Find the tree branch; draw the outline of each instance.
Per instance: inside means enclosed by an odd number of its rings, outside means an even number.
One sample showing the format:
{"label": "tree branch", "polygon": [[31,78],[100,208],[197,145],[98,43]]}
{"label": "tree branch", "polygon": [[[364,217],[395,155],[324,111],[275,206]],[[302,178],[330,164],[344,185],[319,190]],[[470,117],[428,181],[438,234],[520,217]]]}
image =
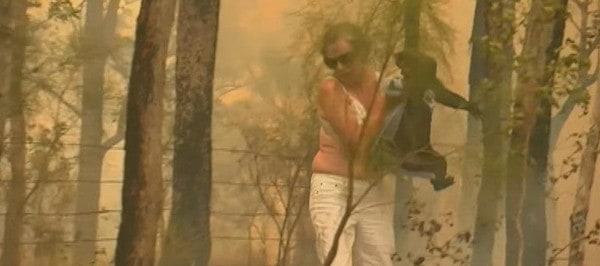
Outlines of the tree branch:
{"label": "tree branch", "polygon": [[[589,87],[590,86],[598,80],[598,77],[600,73],[600,65],[596,64],[595,68],[592,72],[592,73],[587,76],[584,80],[583,83],[585,87]],[[600,33],[597,39],[598,40],[600,40]]]}
{"label": "tree branch", "polygon": [[572,24],[575,28],[579,34],[584,34],[584,33],[578,23],[575,21],[573,16],[570,13],[566,16],[567,18]]}
{"label": "tree branch", "polygon": [[102,146],[107,150],[118,143],[122,140],[124,139],[126,128],[126,121],[125,116],[126,118],[127,97],[123,97],[123,100],[121,106],[120,113],[118,118],[118,122],[117,129],[114,135],[109,138],[102,143]]}
{"label": "tree branch", "polygon": [[104,20],[104,41],[105,41],[109,43],[113,42],[111,40],[115,34],[117,22],[118,12],[120,1],[121,0],[111,0],[108,5],[107,7],[107,11]]}
{"label": "tree branch", "polygon": [[557,257],[559,255],[567,249],[571,247],[573,245],[585,240],[589,239],[594,231],[590,231],[589,233],[579,238],[573,240],[566,245],[559,249],[554,252],[549,258],[549,263],[551,266]]}
{"label": "tree branch", "polygon": [[597,66],[593,73],[582,79],[582,80],[578,87],[573,90],[569,95],[564,103],[558,112],[553,119],[559,115],[569,114],[573,110],[574,106],[578,103],[582,93],[587,90],[588,87],[595,83],[598,79],[598,75],[600,72],[600,70]]}
{"label": "tree branch", "polygon": [[582,7],[586,6],[586,1],[584,0],[573,0],[573,2],[580,8],[584,8]]}
{"label": "tree branch", "polygon": [[45,92],[55,98],[60,102],[63,104],[70,110],[78,116],[81,117],[81,110],[78,108],[73,104],[66,100],[63,96],[49,88],[49,87],[44,86],[40,86],[39,88],[40,90]]}
{"label": "tree branch", "polygon": [[600,34],[597,34],[596,36],[590,45],[589,49],[588,50],[588,55],[592,55],[590,54],[597,49],[600,44]]}
{"label": "tree branch", "polygon": [[233,83],[235,84],[225,84],[216,88],[215,90],[216,98],[219,98],[227,94],[236,90],[244,87],[248,85],[244,84],[237,84]]}
{"label": "tree branch", "polygon": [[[126,120],[127,100],[127,96],[124,96],[122,100],[120,112],[119,113],[117,129],[114,135],[105,140],[102,145],[105,149],[109,149],[124,139],[126,130]],[[116,55],[111,54],[111,57],[115,64],[113,64],[112,68],[121,75],[123,79],[127,80],[129,78],[130,72],[128,68],[121,62],[122,60],[118,59]],[[109,3],[109,12],[112,6],[115,10],[115,20],[116,18],[116,8],[112,5],[116,5],[117,8],[119,0],[114,0]],[[107,14],[107,18],[108,16],[111,14]],[[116,4],[113,2],[117,2]]]}

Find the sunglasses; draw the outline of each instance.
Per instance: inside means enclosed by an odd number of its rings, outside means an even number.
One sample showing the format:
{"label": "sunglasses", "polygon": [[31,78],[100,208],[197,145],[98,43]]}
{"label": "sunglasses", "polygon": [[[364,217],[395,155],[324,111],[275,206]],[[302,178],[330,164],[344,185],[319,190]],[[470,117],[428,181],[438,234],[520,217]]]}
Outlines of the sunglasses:
{"label": "sunglasses", "polygon": [[338,68],[339,64],[344,65],[348,65],[352,63],[353,63],[355,58],[354,53],[350,52],[349,52],[335,58],[331,58],[325,57],[324,59],[324,63],[329,67],[333,69],[334,69]]}

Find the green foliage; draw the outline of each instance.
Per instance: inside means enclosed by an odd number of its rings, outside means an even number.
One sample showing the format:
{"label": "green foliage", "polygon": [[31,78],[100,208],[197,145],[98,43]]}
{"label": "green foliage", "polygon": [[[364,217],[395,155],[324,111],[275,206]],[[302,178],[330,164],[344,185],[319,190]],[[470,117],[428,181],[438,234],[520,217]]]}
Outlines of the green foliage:
{"label": "green foliage", "polygon": [[48,13],[48,19],[53,19],[58,20],[64,22],[75,19],[75,20],[80,19],[81,13],[81,5],[75,7],[71,1],[72,0],[54,0],[50,2]]}
{"label": "green foliage", "polygon": [[[406,10],[406,4],[408,0],[385,0],[353,1],[335,0],[333,1],[310,1],[299,11],[291,13],[301,21],[302,26],[297,33],[298,38],[291,48],[297,51],[296,55],[308,56],[309,60],[305,61],[312,67],[317,67],[322,64],[319,52],[321,45],[321,37],[326,26],[336,22],[348,21],[356,23],[363,28],[370,40],[372,47],[371,64],[378,70],[384,67],[385,60],[391,60],[390,56],[401,49],[404,37],[404,29],[403,20],[405,12],[417,12],[410,10]],[[441,62],[441,66],[448,68],[449,64],[446,55],[453,51],[451,44],[454,38],[454,30],[443,20],[442,7],[448,0],[424,0],[422,4],[421,27],[420,38],[422,38],[421,45],[421,50],[432,55]],[[393,62],[387,61],[386,69],[393,66]]]}

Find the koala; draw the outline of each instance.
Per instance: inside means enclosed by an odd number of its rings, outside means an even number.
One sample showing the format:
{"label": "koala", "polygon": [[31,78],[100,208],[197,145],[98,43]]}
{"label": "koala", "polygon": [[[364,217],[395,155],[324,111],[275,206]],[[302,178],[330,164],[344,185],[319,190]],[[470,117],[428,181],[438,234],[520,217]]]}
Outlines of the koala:
{"label": "koala", "polygon": [[430,138],[433,106],[435,101],[452,108],[465,110],[479,118],[481,114],[477,105],[448,90],[436,76],[437,64],[433,58],[416,51],[402,51],[394,55],[397,67],[401,70],[402,78],[394,78],[389,84],[385,94],[394,97],[402,96],[401,111],[395,122],[387,121],[389,129],[384,129],[384,138],[391,143],[391,153],[401,162],[396,164],[400,171],[417,172],[434,174],[430,180],[435,191],[444,189],[454,184],[454,178],[447,175],[447,163],[445,157],[433,149]]}

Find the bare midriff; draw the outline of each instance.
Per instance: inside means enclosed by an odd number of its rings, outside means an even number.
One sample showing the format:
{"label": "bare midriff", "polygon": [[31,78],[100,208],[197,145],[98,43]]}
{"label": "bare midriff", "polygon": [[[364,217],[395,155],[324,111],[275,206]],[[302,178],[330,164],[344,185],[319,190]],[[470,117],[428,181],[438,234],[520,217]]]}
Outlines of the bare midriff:
{"label": "bare midriff", "polygon": [[[329,174],[346,177],[350,177],[349,168],[348,157],[338,140],[332,137],[321,128],[319,135],[319,149],[314,158],[312,164],[313,173],[318,173]],[[353,178],[360,179],[366,179],[373,178],[374,173],[370,173],[366,171],[356,170],[359,169],[366,169],[365,165],[358,166],[358,164],[365,162],[354,162],[354,166]]]}
{"label": "bare midriff", "polygon": [[313,160],[312,167],[314,173],[323,173],[344,176],[348,176],[348,161],[344,151],[337,140],[327,134],[323,128],[321,128],[319,134],[319,149]]}

